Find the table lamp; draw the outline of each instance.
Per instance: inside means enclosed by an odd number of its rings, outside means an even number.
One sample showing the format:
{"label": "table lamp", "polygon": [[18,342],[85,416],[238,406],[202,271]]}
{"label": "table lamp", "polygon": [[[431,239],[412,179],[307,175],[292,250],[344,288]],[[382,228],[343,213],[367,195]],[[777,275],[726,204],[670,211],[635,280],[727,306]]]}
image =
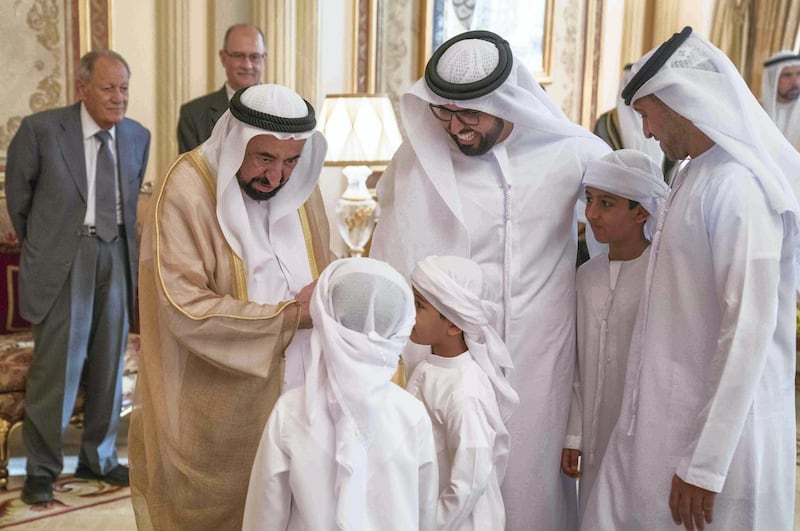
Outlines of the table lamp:
{"label": "table lamp", "polygon": [[348,247],[350,256],[361,256],[373,230],[378,217],[377,203],[367,185],[367,180],[376,167],[384,169],[402,140],[392,105],[387,96],[372,94],[340,94],[325,96],[318,126],[327,139],[328,149],[325,161],[325,166],[341,166],[347,181],[347,187],[337,203],[336,214],[337,227],[342,238]]}

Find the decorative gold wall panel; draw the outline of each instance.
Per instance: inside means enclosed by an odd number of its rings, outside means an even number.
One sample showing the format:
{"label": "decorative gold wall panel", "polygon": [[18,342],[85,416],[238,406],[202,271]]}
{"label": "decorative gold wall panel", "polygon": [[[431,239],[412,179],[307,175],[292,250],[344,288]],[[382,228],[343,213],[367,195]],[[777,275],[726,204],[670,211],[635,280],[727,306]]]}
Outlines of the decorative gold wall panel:
{"label": "decorative gold wall panel", "polygon": [[[357,91],[387,93],[394,101],[420,77],[430,53],[433,0],[357,0],[357,7],[354,14],[356,31],[354,86]],[[546,35],[544,69],[538,76],[549,81],[547,91],[571,119],[580,120],[584,94],[582,89],[584,72],[586,2],[581,0],[539,0],[547,2]],[[371,54],[372,47],[371,32],[376,23],[374,60]],[[374,77],[374,88],[369,82]],[[594,4],[603,4],[596,0]]]}
{"label": "decorative gold wall panel", "polygon": [[79,57],[90,48],[108,48],[110,30],[108,0],[16,0],[0,2],[0,55],[3,59],[4,74],[0,79],[0,94],[4,95],[0,108],[0,178],[4,177],[7,148],[23,117],[36,112],[65,105],[75,100],[74,85]]}

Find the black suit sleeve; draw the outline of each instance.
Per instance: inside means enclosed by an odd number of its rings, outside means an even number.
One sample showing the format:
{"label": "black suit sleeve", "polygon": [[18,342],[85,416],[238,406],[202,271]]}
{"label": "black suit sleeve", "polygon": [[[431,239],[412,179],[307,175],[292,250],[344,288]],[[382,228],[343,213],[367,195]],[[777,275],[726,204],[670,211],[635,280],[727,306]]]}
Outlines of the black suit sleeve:
{"label": "black suit sleeve", "polygon": [[200,140],[197,125],[192,116],[188,111],[186,105],[182,105],[180,111],[177,133],[177,137],[179,150],[179,154],[187,152],[198,146],[202,141]]}

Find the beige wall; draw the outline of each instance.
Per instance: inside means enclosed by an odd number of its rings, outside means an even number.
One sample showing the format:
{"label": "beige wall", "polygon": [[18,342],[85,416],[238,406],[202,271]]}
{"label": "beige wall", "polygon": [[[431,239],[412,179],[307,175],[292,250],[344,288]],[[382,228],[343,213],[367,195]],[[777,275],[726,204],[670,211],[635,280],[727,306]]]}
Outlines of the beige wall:
{"label": "beige wall", "polygon": [[154,148],[160,140],[156,125],[157,108],[155,104],[157,96],[156,86],[157,78],[155,40],[152,36],[155,23],[154,0],[138,0],[134,2],[116,0],[112,2],[111,19],[111,47],[125,58],[131,69],[130,92],[127,116],[138,121],[151,131],[151,156],[145,180],[154,180],[156,167],[153,163]]}

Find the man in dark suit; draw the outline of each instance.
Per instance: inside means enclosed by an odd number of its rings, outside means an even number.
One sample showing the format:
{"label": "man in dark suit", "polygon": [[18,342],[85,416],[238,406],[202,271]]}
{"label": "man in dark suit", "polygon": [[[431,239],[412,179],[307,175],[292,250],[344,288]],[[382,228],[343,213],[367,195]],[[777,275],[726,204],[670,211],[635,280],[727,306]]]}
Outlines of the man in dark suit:
{"label": "man in dark suit", "polygon": [[236,90],[260,83],[266,57],[263,33],[256,26],[249,24],[239,24],[229,27],[226,31],[222,48],[219,52],[220,61],[225,70],[227,81],[221,89],[190,101],[181,106],[177,134],[180,154],[192,150],[210,137],[213,127],[219,118],[228,107],[228,102]]}
{"label": "man in dark suit", "polygon": [[151,134],[140,124],[125,117],[130,69],[121,55],[111,51],[92,51],[81,57],[77,85],[80,103],[31,115],[23,120],[8,149],[6,173],[7,203],[10,217],[22,245],[19,279],[22,315],[33,324],[34,356],[27,377],[23,439],[27,456],[27,474],[21,498],[27,504],[48,504],[53,498],[52,485],[63,467],[63,438],[83,374],[86,390],[85,419],[76,477],[99,479],[115,485],[128,485],[128,468],[118,463],[115,446],[120,410],[123,363],[137,270],[136,225],[136,204],[148,157]]}

